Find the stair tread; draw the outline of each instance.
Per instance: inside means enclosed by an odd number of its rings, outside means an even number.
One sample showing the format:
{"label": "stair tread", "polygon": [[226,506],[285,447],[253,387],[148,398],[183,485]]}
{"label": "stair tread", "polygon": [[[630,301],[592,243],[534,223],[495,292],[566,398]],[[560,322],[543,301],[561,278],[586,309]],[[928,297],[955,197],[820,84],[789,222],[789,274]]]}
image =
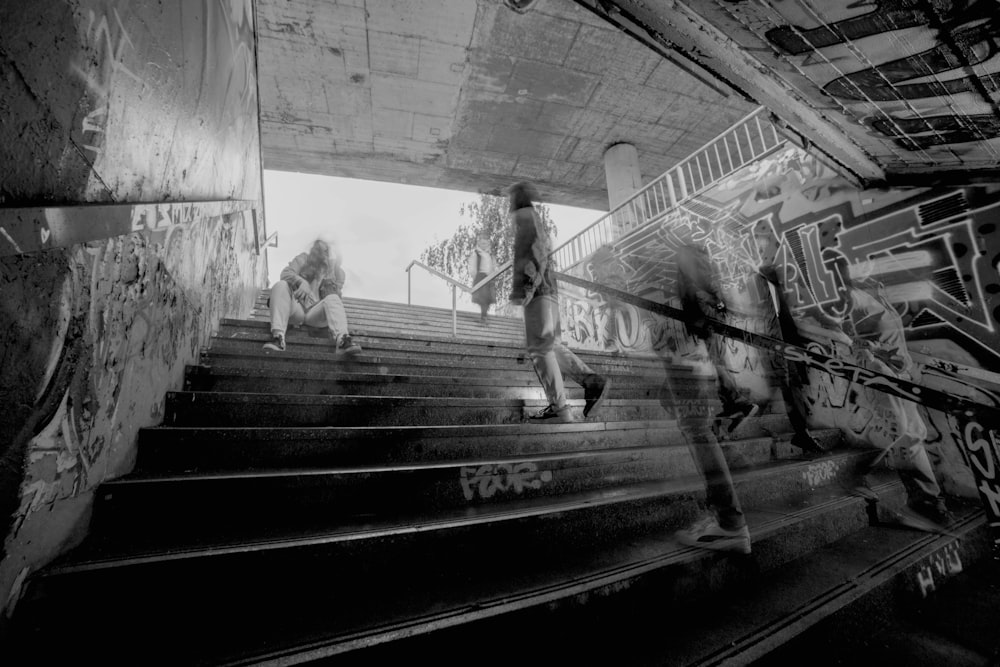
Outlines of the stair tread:
{"label": "stair tread", "polygon": [[[85,543],[48,569],[44,576],[54,576],[97,567],[115,567],[154,561],[216,556],[255,550],[289,548],[403,533],[431,531],[476,524],[488,524],[547,514],[559,513],[607,504],[626,502],[631,499],[692,492],[703,488],[704,483],[701,477],[634,484],[622,489],[561,495],[558,499],[544,498],[517,499],[498,505],[483,505],[441,512],[423,513],[349,523],[319,531],[291,531],[285,534],[277,533],[256,539],[221,540],[189,545],[182,549],[152,549],[101,554],[101,544]],[[757,530],[759,525],[772,525],[782,517],[795,517],[815,511],[815,507],[796,507],[785,505],[748,509],[747,515],[758,519],[749,523]],[[849,497],[842,488],[819,490],[811,500],[814,505]],[[173,482],[174,476],[157,479],[121,479],[103,486],[151,481]],[[754,471],[753,475],[772,474],[781,466],[770,465]],[[880,490],[898,486],[898,482],[889,481],[875,487]],[[198,477],[185,475],[183,479]],[[799,461],[800,466],[810,461]]]}
{"label": "stair tread", "polygon": [[[711,568],[718,557],[710,552],[680,546],[666,529],[626,542],[616,542],[599,551],[576,555],[540,566],[516,564],[511,572],[483,572],[481,577],[451,581],[452,585],[443,588],[439,579],[418,582],[349,619],[332,609],[285,609],[286,622],[279,628],[263,624],[251,634],[259,644],[251,647],[245,640],[238,645],[214,647],[230,659],[279,659],[283,656],[320,656],[402,637],[430,628],[439,629],[520,609],[533,608],[672,567],[678,568],[678,577],[693,566]],[[869,588],[897,574],[902,566],[948,538],[874,526],[821,549],[815,553],[766,572],[763,581],[748,594],[727,594],[726,605],[708,618],[685,606],[681,625],[648,632],[642,645],[630,641],[629,655],[654,659],[658,664],[692,664],[705,658],[713,660],[721,650],[752,650],[793,624],[811,623],[855,599],[861,589]],[[863,500],[829,494],[810,506],[795,508],[776,506],[746,512],[754,544],[760,546],[815,514],[863,504]],[[983,524],[980,510],[960,512],[962,532],[972,531]],[[623,618],[626,625],[662,625],[662,618]],[[325,597],[327,590],[319,589],[312,594]],[[670,642],[664,642],[663,632],[669,632]],[[196,557],[186,553],[176,558]]]}

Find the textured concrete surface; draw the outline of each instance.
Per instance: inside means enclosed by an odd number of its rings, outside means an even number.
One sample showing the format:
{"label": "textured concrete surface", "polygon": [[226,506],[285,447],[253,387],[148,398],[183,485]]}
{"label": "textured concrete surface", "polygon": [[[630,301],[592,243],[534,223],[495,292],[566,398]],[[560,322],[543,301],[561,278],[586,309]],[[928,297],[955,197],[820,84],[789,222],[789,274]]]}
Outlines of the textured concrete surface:
{"label": "textured concrete surface", "polygon": [[608,209],[602,154],[611,145],[625,141],[636,144],[643,180],[655,178],[755,107],[710,77],[699,78],[686,71],[693,66],[678,57],[675,64],[569,0],[540,0],[525,14],[515,13],[494,0],[379,0],[330,2],[326,0],[262,0],[258,5],[264,167],[473,191],[494,191],[522,178],[537,181],[547,202]]}
{"label": "textured concrete surface", "polygon": [[[0,569],[0,610],[11,611],[27,577],[57,556],[86,530],[94,487],[131,469],[138,429],[161,420],[165,390],[180,386],[185,363],[194,360],[221,316],[247,314],[266,273],[265,258],[256,254],[253,216],[248,210],[233,214],[177,220],[160,219],[130,234],[105,239],[99,233],[108,220],[92,221],[96,239],[51,250],[4,256],[0,265],[0,393],[6,412],[0,423],[0,520],[5,538]],[[58,205],[57,210],[100,202],[109,204],[260,198],[260,168],[251,2],[172,3],[76,0],[64,3],[0,4],[0,201],[5,206]],[[0,243],[11,242],[0,223]]]}

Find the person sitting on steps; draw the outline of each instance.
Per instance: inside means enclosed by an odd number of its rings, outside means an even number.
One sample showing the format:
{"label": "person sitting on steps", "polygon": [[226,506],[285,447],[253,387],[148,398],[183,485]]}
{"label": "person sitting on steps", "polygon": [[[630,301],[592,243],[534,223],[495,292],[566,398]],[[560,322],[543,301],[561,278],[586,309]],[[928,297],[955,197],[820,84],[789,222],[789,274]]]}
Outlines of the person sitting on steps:
{"label": "person sitting on steps", "polygon": [[286,350],[285,333],[289,324],[295,326],[302,324],[313,327],[327,327],[337,355],[355,356],[361,353],[361,347],[353,341],[348,331],[348,322],[341,295],[346,276],[338,257],[334,256],[328,243],[318,238],[311,246],[308,252],[299,254],[282,270],[279,281],[272,286],[269,299],[272,340],[262,346],[267,350],[278,352]]}

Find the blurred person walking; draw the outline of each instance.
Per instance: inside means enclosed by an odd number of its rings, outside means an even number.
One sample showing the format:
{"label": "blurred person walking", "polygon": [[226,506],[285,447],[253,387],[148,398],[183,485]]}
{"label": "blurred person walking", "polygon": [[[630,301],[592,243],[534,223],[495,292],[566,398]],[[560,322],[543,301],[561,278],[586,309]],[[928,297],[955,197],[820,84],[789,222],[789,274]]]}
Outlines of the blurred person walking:
{"label": "blurred person walking", "polygon": [[558,289],[550,262],[551,244],[533,204],[538,198],[537,192],[529,182],[519,182],[508,189],[511,222],[514,226],[513,266],[511,304],[523,306],[526,347],[549,404],[529,419],[538,422],[554,421],[571,422],[576,420],[567,402],[563,376],[568,376],[584,388],[585,404],[582,417],[587,417],[601,405],[608,393],[611,382],[591,369],[561,342],[561,326],[558,305]]}
{"label": "blurred person walking", "polygon": [[[470,255],[468,262],[468,274],[473,277],[472,284],[475,285],[492,273],[495,269],[495,263],[491,251],[490,237],[484,233],[480,233],[477,237],[477,246]],[[481,312],[480,324],[487,326],[487,314],[489,307],[495,303],[495,291],[493,282],[491,281],[472,293],[471,298],[473,302],[480,306]]]}

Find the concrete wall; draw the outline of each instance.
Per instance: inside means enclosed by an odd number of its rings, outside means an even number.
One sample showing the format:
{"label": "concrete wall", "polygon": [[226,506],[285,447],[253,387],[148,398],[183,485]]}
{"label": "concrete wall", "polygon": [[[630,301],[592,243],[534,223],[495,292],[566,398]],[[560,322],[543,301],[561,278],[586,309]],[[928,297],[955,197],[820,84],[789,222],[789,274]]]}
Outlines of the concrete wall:
{"label": "concrete wall", "polygon": [[[766,284],[758,276],[759,265],[775,265],[796,321],[814,349],[857,365],[875,364],[856,348],[852,325],[865,326],[861,318],[877,307],[888,337],[898,335],[906,340],[899,355],[913,381],[986,404],[1000,404],[1000,347],[1000,227],[1000,186],[958,189],[858,190],[808,152],[790,146],[741,170],[655,224],[625,238],[576,270],[586,277],[659,301],[670,301],[674,292],[674,247],[690,238],[702,242],[712,254],[731,313],[730,324],[753,331],[780,334]],[[568,288],[564,301],[564,330],[579,346],[627,351],[650,350],[705,368],[705,350],[694,345],[679,323]],[[810,384],[800,392],[814,427],[838,427],[854,443],[885,447],[904,429],[883,393],[810,369]],[[952,414],[920,407],[921,418],[948,491],[975,497],[962,439],[964,426]],[[781,362],[769,354],[737,343],[723,343],[730,365],[751,397],[766,402],[776,395],[774,381]]]}
{"label": "concrete wall", "polygon": [[[245,316],[266,276],[265,256],[257,254],[254,219],[249,208],[224,215],[203,215],[198,207],[160,207],[158,217],[133,226],[134,233],[112,236],[98,216],[79,215],[83,203],[128,204],[220,200],[261,200],[256,71],[251,0],[187,0],[180,2],[121,0],[46,1],[0,4],[0,218],[11,225],[10,207],[42,206],[63,207],[81,221],[73,235],[82,241],[25,254],[10,246],[18,234],[0,230],[0,386],[5,414],[0,423],[0,511],[6,536],[0,568],[0,606],[10,613],[27,576],[75,543],[85,530],[95,486],[128,471],[134,462],[138,429],[161,421],[165,390],[179,388],[185,364],[195,361],[221,316]],[[52,243],[43,227],[40,241]]]}

